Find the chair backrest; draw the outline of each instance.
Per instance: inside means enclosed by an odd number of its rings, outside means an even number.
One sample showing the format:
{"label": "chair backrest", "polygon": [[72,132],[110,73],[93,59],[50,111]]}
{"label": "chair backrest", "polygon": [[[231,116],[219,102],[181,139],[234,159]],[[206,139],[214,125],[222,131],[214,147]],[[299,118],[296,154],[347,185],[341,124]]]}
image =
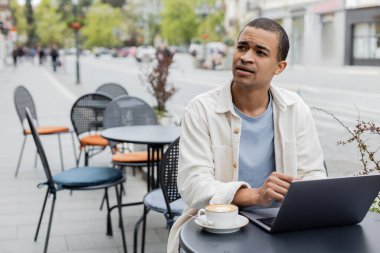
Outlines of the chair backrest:
{"label": "chair backrest", "polygon": [[121,85],[116,83],[105,83],[97,88],[96,91],[97,93],[101,92],[106,94],[113,98],[116,98],[123,95],[128,95],[128,93],[126,89]]}
{"label": "chair backrest", "polygon": [[29,108],[30,113],[32,118],[36,121],[38,126],[38,124],[36,110],[34,102],[32,97],[30,93],[24,86],[21,85],[17,87],[16,88],[14,92],[14,101],[17,113],[18,113],[19,118],[23,128],[24,130],[25,128],[24,122],[26,118],[25,108]]}
{"label": "chair backrest", "polygon": [[84,133],[96,133],[103,130],[103,119],[104,111],[107,105],[112,101],[111,97],[105,94],[94,93],[90,93],[79,97],[72,107],[71,112],[71,120],[75,131],[78,136]]}
{"label": "chair backrest", "polygon": [[178,191],[177,182],[178,163],[179,153],[179,137],[173,142],[172,142],[165,152],[164,156],[160,163],[159,170],[159,177],[161,188],[163,192],[167,209],[170,216],[173,216],[171,211],[170,204],[181,197]]}
{"label": "chair backrest", "polygon": [[34,122],[33,117],[29,108],[25,108],[25,113],[34,141],[36,145],[37,151],[40,157],[41,161],[43,165],[44,171],[47,178],[47,184],[51,192],[52,192],[56,190],[52,176],[50,169],[49,162],[48,164],[47,158],[38,133],[36,129],[36,126]]}
{"label": "chair backrest", "polygon": [[[154,109],[148,104],[144,101],[136,97],[124,95],[117,98],[107,105],[104,114],[104,120],[103,125],[105,129],[115,127],[125,126],[148,125],[157,125],[158,123]],[[135,144],[133,150],[135,151],[142,150],[146,150],[146,145],[142,145]],[[118,143],[113,141],[108,141],[112,151],[113,149]]]}
{"label": "chair backrest", "polygon": [[103,123],[105,129],[113,127],[125,126],[146,125],[157,125],[158,123],[154,109],[148,104],[144,101],[136,97],[130,96],[125,95],[117,98],[107,105],[104,114],[104,125]]}

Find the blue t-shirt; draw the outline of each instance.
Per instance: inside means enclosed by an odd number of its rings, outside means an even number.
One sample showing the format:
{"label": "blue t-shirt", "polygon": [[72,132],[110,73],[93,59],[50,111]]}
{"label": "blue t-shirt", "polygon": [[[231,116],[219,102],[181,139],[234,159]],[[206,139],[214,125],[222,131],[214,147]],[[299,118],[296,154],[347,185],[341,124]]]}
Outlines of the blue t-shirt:
{"label": "blue t-shirt", "polygon": [[261,187],[265,181],[275,169],[274,137],[274,125],[273,120],[272,97],[270,93],[270,99],[266,111],[257,117],[251,117],[246,115],[241,112],[234,106],[236,113],[242,118],[242,123],[239,152],[239,163],[238,180],[247,182],[253,188]]}

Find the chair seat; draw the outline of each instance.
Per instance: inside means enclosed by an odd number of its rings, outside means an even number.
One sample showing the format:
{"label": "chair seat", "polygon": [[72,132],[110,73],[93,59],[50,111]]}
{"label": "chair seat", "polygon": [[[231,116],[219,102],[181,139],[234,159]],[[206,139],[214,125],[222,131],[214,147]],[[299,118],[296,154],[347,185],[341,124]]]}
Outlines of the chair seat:
{"label": "chair seat", "polygon": [[[158,212],[165,213],[167,210],[163,193],[161,189],[157,189],[152,191],[145,195],[144,199],[144,203],[148,208]],[[170,205],[173,214],[177,216],[182,214],[183,210],[184,210],[185,204],[182,199],[177,199],[179,200],[173,201]]]}
{"label": "chair seat", "polygon": [[[113,155],[112,162],[119,163],[139,162],[146,162],[148,159],[148,153],[145,151],[135,151],[137,152],[121,153],[115,153],[117,154]],[[156,158],[158,156],[155,156],[155,160]]]}
{"label": "chair seat", "polygon": [[96,135],[91,135],[80,138],[80,141],[81,147],[88,146],[99,146],[106,147],[108,144],[108,140],[102,137],[98,134]]}
{"label": "chair seat", "polygon": [[54,182],[59,185],[63,187],[84,187],[95,186],[114,182],[121,179],[124,176],[120,170],[108,167],[80,167],[78,168],[73,168],[60,173],[54,176],[53,177]]}
{"label": "chair seat", "polygon": [[[37,130],[38,134],[43,135],[55,134],[60,133],[65,133],[70,131],[68,127],[62,126],[48,126],[46,127],[38,127]],[[30,129],[26,129],[25,131],[24,129],[24,135],[31,134],[31,133]]]}

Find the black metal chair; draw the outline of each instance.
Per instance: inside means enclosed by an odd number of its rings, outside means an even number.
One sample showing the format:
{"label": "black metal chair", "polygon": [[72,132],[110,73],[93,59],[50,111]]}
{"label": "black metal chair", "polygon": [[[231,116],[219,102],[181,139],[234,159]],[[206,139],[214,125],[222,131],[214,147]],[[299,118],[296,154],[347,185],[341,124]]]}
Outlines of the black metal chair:
{"label": "black metal chair", "polygon": [[[44,201],[38,224],[34,240],[36,241],[37,239],[47,200],[48,196],[52,194],[52,205],[50,213],[46,238],[44,248],[44,253],[47,251],[55,204],[57,192],[61,190],[68,190],[72,191],[77,190],[95,190],[104,189],[106,190],[110,187],[115,187],[119,217],[119,224],[121,231],[124,252],[127,252],[124,228],[121,207],[122,196],[121,191],[122,183],[126,180],[120,170],[107,167],[79,167],[70,169],[55,175],[52,175],[48,161],[46,156],[30,111],[26,107],[26,115],[37,149],[39,155],[43,165],[47,181],[39,184],[38,187],[47,186],[47,190]],[[107,215],[107,235],[112,235],[112,228],[109,203],[108,198],[108,194],[106,194],[106,198],[108,210]]]}
{"label": "black metal chair", "polygon": [[[37,130],[40,135],[57,135],[58,138],[60,157],[62,171],[64,168],[62,151],[61,138],[61,134],[65,134],[70,133],[72,138],[74,150],[74,155],[76,155],[73,133],[68,127],[64,126],[39,126],[38,121],[35,105],[31,94],[24,86],[20,85],[15,89],[14,94],[14,102],[23,130],[24,138],[16,169],[15,177],[17,177],[19,170],[27,138],[27,136],[31,134],[31,132],[26,123],[25,108],[29,108],[32,116],[37,125]],[[35,168],[36,166],[37,158],[35,159]],[[38,157],[36,153],[36,158]]]}
{"label": "black metal chair", "polygon": [[[103,123],[104,129],[123,126],[148,125],[157,125],[158,123],[155,112],[151,106],[144,101],[136,97],[124,95],[117,98],[107,105],[104,114],[104,119]],[[145,167],[148,157],[145,145],[134,145],[134,152],[124,143],[118,143],[110,141],[110,145],[113,155],[112,163],[117,166],[123,167]]]}
{"label": "black metal chair", "polygon": [[160,163],[159,170],[159,177],[161,189],[156,189],[148,193],[144,197],[144,209],[143,216],[138,221],[135,226],[134,233],[134,252],[137,252],[138,232],[140,224],[143,223],[141,247],[141,252],[144,252],[145,246],[146,222],[146,217],[149,211],[152,210],[158,212],[163,213],[167,221],[167,227],[171,228],[174,222],[175,217],[181,215],[185,206],[178,191],[177,184],[178,159],[179,155],[179,138],[177,138],[167,149]]}
{"label": "black metal chair", "polygon": [[[104,119],[103,123],[104,129],[123,126],[148,125],[157,125],[158,123],[155,113],[152,107],[144,101],[135,97],[125,95],[114,99],[107,106],[104,112]],[[109,141],[110,148],[113,154],[112,160],[112,164],[123,169],[123,170],[127,167],[133,167],[133,175],[135,175],[135,169],[147,166],[148,155],[145,145],[134,145],[133,149],[126,143],[120,143]],[[129,206],[142,204],[142,202],[135,202],[123,204],[123,206]],[[104,198],[100,207],[101,210],[105,199]]]}
{"label": "black metal chair", "polygon": [[108,146],[108,141],[100,136],[100,131],[103,130],[103,116],[106,106],[112,101],[111,97],[105,94],[95,93],[91,93],[82,96],[73,104],[71,111],[71,120],[76,134],[80,143],[80,152],[76,162],[77,166],[79,164],[82,152],[84,151],[84,163],[87,167],[90,158],[102,151]]}
{"label": "black metal chair", "polygon": [[103,93],[108,95],[113,98],[113,99],[123,95],[128,95],[128,93],[126,89],[121,85],[116,83],[106,83],[100,86],[96,89],[96,93]]}

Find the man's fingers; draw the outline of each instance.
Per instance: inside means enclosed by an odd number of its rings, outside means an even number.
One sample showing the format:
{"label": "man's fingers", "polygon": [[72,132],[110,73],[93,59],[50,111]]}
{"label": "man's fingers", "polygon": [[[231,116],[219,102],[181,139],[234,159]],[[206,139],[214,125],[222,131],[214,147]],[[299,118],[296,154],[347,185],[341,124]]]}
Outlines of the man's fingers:
{"label": "man's fingers", "polygon": [[282,179],[275,176],[272,176],[272,175],[268,178],[267,183],[271,183],[277,185],[278,185],[286,189],[288,189],[290,187],[290,183],[293,181],[286,181]]}
{"label": "man's fingers", "polygon": [[276,177],[284,181],[291,183],[295,178],[284,174],[284,173],[277,172],[273,172],[271,175],[271,176]]}
{"label": "man's fingers", "polygon": [[281,186],[283,185],[276,184],[269,182],[268,184],[268,188],[272,189],[273,191],[282,195],[283,196],[285,196],[286,195],[288,190],[288,186],[287,185],[285,186]]}
{"label": "man's fingers", "polygon": [[268,199],[275,200],[281,202],[284,200],[284,195],[281,194],[277,192],[273,189],[269,188],[266,192],[268,197],[270,198]]}
{"label": "man's fingers", "polygon": [[291,183],[298,178],[292,177],[279,172],[273,172],[267,179],[264,184],[261,191],[262,192],[262,196],[263,204],[268,204],[270,201],[275,200],[281,202],[283,201],[287,193]]}

